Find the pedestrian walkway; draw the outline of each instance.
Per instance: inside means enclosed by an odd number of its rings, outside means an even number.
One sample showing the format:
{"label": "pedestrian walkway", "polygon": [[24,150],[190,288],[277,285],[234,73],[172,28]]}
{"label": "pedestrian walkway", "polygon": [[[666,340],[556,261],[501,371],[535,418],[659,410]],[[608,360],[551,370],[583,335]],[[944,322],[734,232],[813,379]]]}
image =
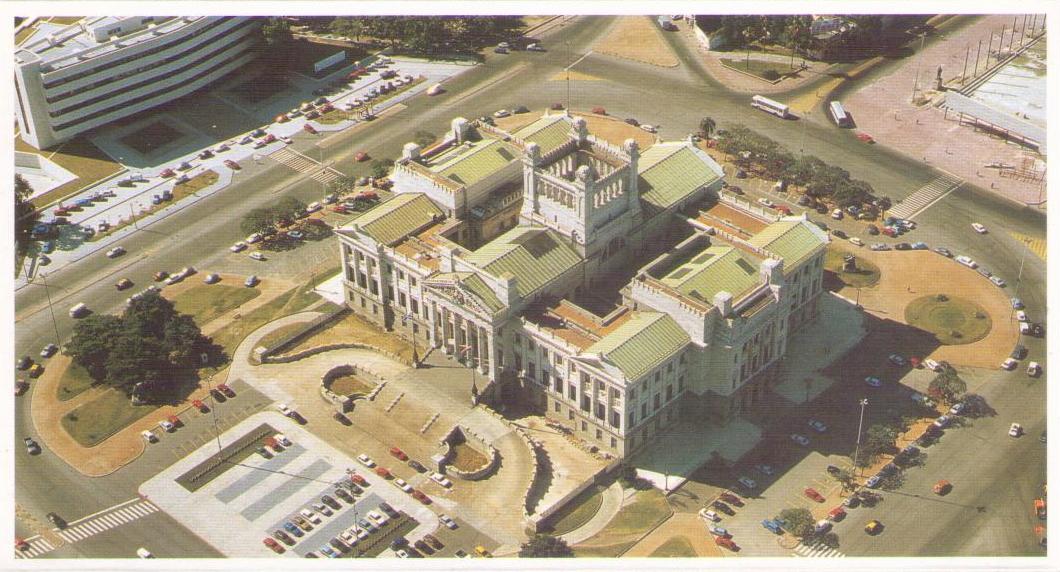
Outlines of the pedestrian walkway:
{"label": "pedestrian walkway", "polygon": [[791,556],[795,557],[828,558],[842,558],[847,556],[836,549],[827,546],[816,540],[813,544],[808,545],[801,543],[797,546]]}
{"label": "pedestrian walkway", "polygon": [[283,148],[269,155],[270,158],[299,172],[309,174],[311,178],[319,182],[327,184],[345,176],[344,174],[331,167],[322,167],[318,161],[312,159],[307,156],[289,148]]}
{"label": "pedestrian walkway", "polygon": [[904,219],[911,219],[942,199],[949,193],[959,188],[964,181],[957,177],[945,174],[933,180],[906,198],[899,204],[887,211],[888,216]]}
{"label": "pedestrian walkway", "polygon": [[1029,250],[1043,260],[1046,260],[1047,246],[1047,241],[1043,238],[1039,238],[1010,231],[1009,234],[1014,238],[1026,244]]}
{"label": "pedestrian walkway", "polygon": [[66,541],[72,543],[82,540],[94,535],[136,520],[158,511],[158,507],[146,500],[138,500],[130,504],[122,504],[92,516],[62,530],[58,531],[58,535]]}
{"label": "pedestrian walkway", "polygon": [[26,540],[29,548],[22,550],[15,549],[15,557],[19,559],[28,559],[33,558],[54,550],[56,547],[39,535]]}
{"label": "pedestrian walkway", "polygon": [[560,536],[569,545],[574,545],[584,541],[598,534],[617,514],[621,508],[624,500],[623,490],[620,484],[616,481],[601,493],[602,503],[595,515],[580,527]]}

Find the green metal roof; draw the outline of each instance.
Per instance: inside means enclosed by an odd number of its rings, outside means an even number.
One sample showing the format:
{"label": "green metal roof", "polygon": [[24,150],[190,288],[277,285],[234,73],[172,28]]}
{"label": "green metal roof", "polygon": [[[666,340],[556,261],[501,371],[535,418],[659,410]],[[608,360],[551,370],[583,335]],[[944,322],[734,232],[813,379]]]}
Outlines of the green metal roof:
{"label": "green metal roof", "polygon": [[509,272],[517,278],[517,287],[519,295],[525,298],[541,287],[546,285],[579,263],[582,259],[566,242],[562,236],[551,230],[538,227],[518,226],[464,257],[469,262],[497,277]]}
{"label": "green metal roof", "polygon": [[638,162],[640,196],[643,201],[659,209],[665,209],[675,204],[696,190],[717,180],[720,176],[721,169],[705,154],[697,151],[685,144],[657,144],[646,150]]}
{"label": "green metal roof", "polygon": [[737,298],[759,284],[758,269],[759,261],[750,254],[730,246],[712,245],[705,249],[687,262],[677,267],[660,281],[686,295],[695,297],[707,303],[713,303],[714,294],[723,291],[728,292]]}
{"label": "green metal roof", "polygon": [[495,313],[505,307],[493,291],[479,275],[473,273],[461,280],[461,284],[486,304],[490,311]]}
{"label": "green metal roof", "polygon": [[435,162],[430,166],[431,170],[460,184],[467,186],[472,185],[496,172],[518,158],[518,153],[516,148],[500,140],[494,139],[489,139],[470,143],[471,147],[459,146],[452,150],[445,153]]}
{"label": "green metal roof", "polygon": [[380,243],[391,245],[429,224],[436,217],[441,217],[444,213],[423,193],[401,193],[371,209],[352,221],[356,225],[364,232]]}
{"label": "green metal roof", "polygon": [[570,140],[571,132],[571,126],[562,115],[543,117],[532,123],[521,128],[512,134],[525,141],[537,143],[543,155],[561,146]]}
{"label": "green metal roof", "polygon": [[687,345],[691,341],[688,335],[669,314],[651,312],[636,312],[626,322],[588,348],[586,352],[600,354],[619,368],[629,381],[637,380]]}
{"label": "green metal roof", "polygon": [[801,220],[783,220],[771,224],[750,239],[747,243],[768,251],[781,257],[784,261],[785,273],[793,269],[820,248],[824,247],[828,241],[827,236],[819,229],[807,221]]}

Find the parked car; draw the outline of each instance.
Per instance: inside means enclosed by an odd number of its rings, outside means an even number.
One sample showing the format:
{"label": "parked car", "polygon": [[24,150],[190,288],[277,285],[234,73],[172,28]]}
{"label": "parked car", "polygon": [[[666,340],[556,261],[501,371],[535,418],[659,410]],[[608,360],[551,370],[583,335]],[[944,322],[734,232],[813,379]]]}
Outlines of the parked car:
{"label": "parked car", "polygon": [[1037,362],[1032,361],[1028,364],[1027,371],[1027,375],[1031,377],[1036,377],[1040,375],[1042,371],[1041,365]]}
{"label": "parked car", "polygon": [[713,501],[711,506],[724,513],[730,516],[735,515],[735,511],[729,506],[725,503],[719,500]]}
{"label": "parked car", "polygon": [[458,528],[458,524],[450,517],[445,514],[439,514],[438,518],[440,522],[448,528],[454,530]]}
{"label": "parked car", "polygon": [[702,518],[710,522],[718,522],[721,520],[715,511],[705,508],[701,508],[698,514]]}
{"label": "parked car", "polygon": [[810,440],[806,437],[802,435],[798,434],[791,434],[790,437],[791,440],[803,446],[807,446],[810,444]]}
{"label": "parked car", "polygon": [[1017,438],[1021,436],[1023,430],[1022,426],[1018,423],[1012,423],[1008,432],[1009,436]]}
{"label": "parked car", "polygon": [[771,532],[775,534],[779,535],[783,534],[783,529],[776,520],[772,519],[767,519],[762,521],[761,522],[762,526],[766,528]]}
{"label": "parked car", "polygon": [[757,483],[752,479],[745,476],[742,476],[737,479],[737,481],[740,485],[749,490],[753,490],[757,487]]}
{"label": "parked car", "polygon": [[986,227],[978,222],[971,223],[971,227],[979,234],[985,234],[988,232]]}
{"label": "parked car", "polygon": [[808,425],[817,432],[822,433],[827,431],[827,425],[820,421],[815,419],[811,419],[808,421]]}
{"label": "parked car", "polygon": [[803,491],[805,496],[816,502],[821,503],[825,502],[825,498],[817,491],[813,487],[807,488]]}
{"label": "parked car", "polygon": [[764,475],[770,476],[776,472],[773,467],[767,464],[756,464],[754,468]]}
{"label": "parked car", "polygon": [[223,161],[225,166],[232,170],[240,170],[241,168],[239,164],[235,160],[227,159]]}

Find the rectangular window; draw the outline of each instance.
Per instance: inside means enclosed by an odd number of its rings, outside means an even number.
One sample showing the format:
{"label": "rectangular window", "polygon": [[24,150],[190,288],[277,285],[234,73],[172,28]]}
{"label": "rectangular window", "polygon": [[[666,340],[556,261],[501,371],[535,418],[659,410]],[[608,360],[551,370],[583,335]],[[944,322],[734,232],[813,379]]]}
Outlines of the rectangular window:
{"label": "rectangular window", "polygon": [[636,422],[636,409],[631,409],[627,412],[629,425],[631,427],[635,426]]}
{"label": "rectangular window", "polygon": [[569,420],[573,421],[575,418],[575,414],[573,409],[569,409],[571,410],[568,410],[568,420]]}
{"label": "rectangular window", "polygon": [[535,363],[528,361],[527,366],[529,378],[536,380],[536,370]]}
{"label": "rectangular window", "polygon": [[401,307],[407,307],[405,294],[403,292],[399,292],[399,303]]}
{"label": "rectangular window", "polygon": [[641,406],[641,418],[644,418],[648,416],[647,409],[647,403],[642,403]]}
{"label": "rectangular window", "polygon": [[617,447],[617,440],[615,437],[611,437],[610,440],[610,447],[613,449]]}
{"label": "rectangular window", "polygon": [[616,427],[620,426],[621,414],[616,411],[612,411],[611,414],[611,423],[610,421],[611,426]]}
{"label": "rectangular window", "polygon": [[685,385],[685,377],[686,376],[682,375],[678,378],[678,390],[681,391],[684,389]]}
{"label": "rectangular window", "polygon": [[561,406],[559,402],[554,402],[554,411],[557,413],[559,413],[561,409]]}
{"label": "rectangular window", "polygon": [[418,314],[419,312],[419,307],[418,300],[415,298],[411,298],[411,310],[413,314]]}
{"label": "rectangular window", "polygon": [[395,296],[394,295],[394,290],[393,286],[388,284],[387,287],[387,299],[390,300],[394,300]]}
{"label": "rectangular window", "polygon": [[595,406],[595,417],[602,420],[605,419],[605,409],[603,404],[597,403]]}
{"label": "rectangular window", "polygon": [[591,408],[590,406],[591,404],[589,396],[583,395],[581,399],[580,407],[582,411],[590,412]]}
{"label": "rectangular window", "polygon": [[378,281],[374,279],[370,282],[370,290],[371,294],[375,295],[379,295],[379,290]]}
{"label": "rectangular window", "polygon": [[611,396],[611,398],[616,400],[621,398],[621,394],[618,389],[614,388],[611,388],[610,392]]}
{"label": "rectangular window", "polygon": [[581,421],[581,431],[587,431],[587,424],[585,421]]}
{"label": "rectangular window", "polygon": [[603,438],[602,436],[602,432],[600,429],[596,429],[596,438],[597,440],[601,440]]}
{"label": "rectangular window", "polygon": [[563,388],[563,384],[562,379],[557,377],[553,381],[553,387],[554,391],[562,395]]}
{"label": "rectangular window", "polygon": [[629,398],[631,401],[635,401],[637,397],[637,389],[638,388],[634,387],[629,389]]}
{"label": "rectangular window", "polygon": [[410,282],[411,286],[415,287],[417,285],[417,281],[416,277],[410,275]]}
{"label": "rectangular window", "polygon": [[362,297],[360,297],[360,304],[362,308],[365,308],[366,306],[366,302],[364,298]]}
{"label": "rectangular window", "polygon": [[378,312],[378,307],[374,302],[372,305],[372,309],[373,315],[376,315]]}
{"label": "rectangular window", "polygon": [[660,407],[661,403],[661,394],[655,394],[654,397],[653,402],[654,406],[653,407],[653,411],[657,411]]}
{"label": "rectangular window", "polygon": [[669,401],[673,399],[674,391],[673,393],[673,388],[672,384],[667,386],[666,396],[666,400]]}
{"label": "rectangular window", "polygon": [[667,372],[668,374],[673,372],[673,363],[672,361],[667,364]]}
{"label": "rectangular window", "polygon": [[660,381],[660,372],[658,371],[656,371],[654,377],[654,382],[657,383]]}
{"label": "rectangular window", "polygon": [[577,387],[573,384],[568,384],[568,398],[571,400],[577,400]]}
{"label": "rectangular window", "polygon": [[404,280],[405,278],[405,276],[404,271],[400,270],[398,270],[398,279],[400,280]]}
{"label": "rectangular window", "polygon": [[520,355],[519,354],[515,354],[514,356],[515,360],[515,366],[516,370],[521,370],[522,368],[522,360]]}

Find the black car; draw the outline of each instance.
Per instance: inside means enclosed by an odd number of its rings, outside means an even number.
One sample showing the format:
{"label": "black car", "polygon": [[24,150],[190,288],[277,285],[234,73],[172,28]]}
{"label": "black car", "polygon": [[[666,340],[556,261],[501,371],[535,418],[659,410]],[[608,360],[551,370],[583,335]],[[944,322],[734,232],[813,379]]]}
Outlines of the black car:
{"label": "black car", "polygon": [[282,530],[277,529],[273,532],[273,536],[278,540],[289,546],[294,544],[295,542],[292,537]]}
{"label": "black car", "polygon": [[718,510],[726,514],[731,516],[735,515],[735,511],[731,507],[725,503],[718,500],[713,501],[712,506]]}
{"label": "black car", "polygon": [[427,469],[422,464],[415,460],[408,460],[408,465],[415,470],[420,473],[424,473]]}
{"label": "black car", "polygon": [[829,212],[828,207],[822,204],[818,204],[815,208],[816,212],[820,214],[826,214]]}
{"label": "black car", "polygon": [[443,549],[444,545],[439,539],[432,534],[428,533],[429,534],[424,535],[424,540],[429,544],[436,550]]}
{"label": "black car", "polygon": [[220,391],[215,388],[211,388],[209,392],[215,401],[222,403],[226,401],[227,399]]}
{"label": "black car", "polygon": [[332,415],[334,419],[344,425],[348,426],[352,425],[352,421],[344,414],[340,412],[336,412]]}
{"label": "black car", "polygon": [[912,250],[912,246],[908,243],[899,243],[894,246],[895,251],[896,250]]}
{"label": "black car", "polygon": [[879,228],[875,225],[871,224],[867,226],[867,230],[868,234],[873,236],[881,234]]}
{"label": "black car", "polygon": [[263,129],[259,128],[254,130],[249,134],[253,137],[260,137],[265,135],[265,131]]}
{"label": "black car", "polygon": [[355,502],[355,500],[352,494],[344,488],[337,488],[334,494],[346,502],[351,504]]}
{"label": "black car", "polygon": [[879,474],[884,475],[890,475],[898,472],[898,467],[892,463],[889,463],[884,466],[880,470]]}
{"label": "black car", "polygon": [[16,365],[19,370],[25,370],[29,368],[33,364],[33,360],[28,356],[23,356],[17,361]]}
{"label": "black car", "polygon": [[834,229],[833,231],[832,229],[832,234],[837,237],[843,239],[847,238],[847,234],[843,231],[839,229]]}
{"label": "black car", "polygon": [[826,468],[827,472],[834,475],[838,475],[841,471],[842,470],[838,467],[830,464]]}
{"label": "black car", "polygon": [[512,111],[512,113],[517,114],[529,113],[529,110],[526,106],[522,105],[518,105],[520,106],[515,106]]}
{"label": "black car", "polygon": [[626,123],[633,126],[639,126],[640,124],[638,120],[634,118],[627,118],[626,117],[625,122]]}
{"label": "black car", "polygon": [[342,505],[332,497],[328,495],[324,495],[321,497],[321,501],[332,508],[337,510],[342,508]]}
{"label": "black car", "polygon": [[403,547],[408,546],[408,540],[404,536],[400,536],[391,541],[390,548],[395,551],[400,549]]}
{"label": "black car", "polygon": [[203,150],[200,154],[199,152],[198,158],[203,160],[211,158],[215,155],[214,154],[211,150],[207,149],[208,150]]}
{"label": "black car", "polygon": [[69,524],[61,517],[53,512],[51,512],[46,515],[47,519],[59,529],[65,529]]}
{"label": "black car", "polygon": [[744,193],[741,187],[735,185],[731,185],[725,188],[727,190],[737,195],[743,195]]}
{"label": "black car", "polygon": [[380,510],[381,510],[391,516],[394,517],[398,516],[398,513],[392,506],[385,502],[381,502],[378,506]]}
{"label": "black car", "polygon": [[490,125],[494,125],[495,123],[492,117],[488,116],[483,116],[479,118],[479,122]]}
{"label": "black car", "polygon": [[435,550],[430,547],[424,540],[421,539],[414,542],[414,547],[419,551],[426,554],[432,554]]}
{"label": "black car", "polygon": [[1019,360],[1024,359],[1027,355],[1027,348],[1021,344],[1017,344],[1013,350],[1010,355],[1011,358]]}
{"label": "black car", "polygon": [[1038,337],[1044,337],[1044,327],[1039,323],[1032,323],[1030,327],[1032,335]]}
{"label": "black car", "polygon": [[332,538],[329,542],[330,545],[340,552],[344,553],[349,551],[350,547],[338,538]]}
{"label": "black car", "polygon": [[364,491],[361,487],[356,484],[351,482],[348,486],[349,486],[351,492],[355,495],[360,495],[364,493]]}
{"label": "black car", "polygon": [[818,221],[813,221],[815,225],[819,227],[821,230],[828,231],[828,226],[826,223]]}
{"label": "black car", "polygon": [[811,203],[811,199],[808,196],[804,195],[800,196],[796,203],[800,206],[807,206]]}

